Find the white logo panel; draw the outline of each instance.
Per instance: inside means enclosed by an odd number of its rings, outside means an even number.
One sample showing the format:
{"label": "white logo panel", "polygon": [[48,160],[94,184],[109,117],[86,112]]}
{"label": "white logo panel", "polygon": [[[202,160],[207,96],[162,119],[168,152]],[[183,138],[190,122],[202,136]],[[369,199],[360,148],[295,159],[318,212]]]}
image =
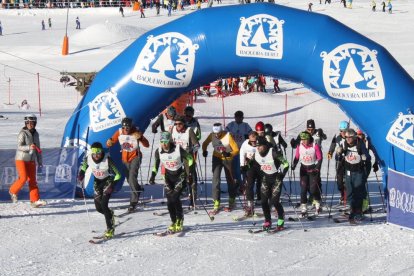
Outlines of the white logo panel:
{"label": "white logo panel", "polygon": [[376,56],[377,52],[374,50],[372,51],[365,47],[357,44],[350,43],[339,46],[329,53],[325,52],[320,53],[323,60],[323,79],[325,88],[328,94],[333,98],[349,101],[370,101],[381,100],[385,98],[385,90],[384,83],[380,67]]}
{"label": "white logo panel", "polygon": [[279,20],[275,17],[267,14],[258,14],[247,18],[242,17],[237,37],[236,48],[236,55],[243,57],[250,57],[272,59],[282,59],[283,55],[283,30],[282,25],[284,24],[284,20]]}
{"label": "white logo panel", "polygon": [[143,48],[139,55],[132,74],[132,80],[137,83],[155,87],[168,88],[176,88],[188,86],[191,81],[193,75],[195,62],[195,53],[199,46],[198,44],[193,44],[190,38],[176,32],[168,32],[154,37],[149,35],[146,45]]}
{"label": "white logo panel", "polygon": [[126,116],[121,104],[115,94],[107,91],[95,96],[94,100],[89,103],[89,111],[91,127],[94,132],[98,132],[112,127],[120,124],[122,119],[122,118]]}
{"label": "white logo panel", "polygon": [[403,113],[399,113],[399,116],[390,129],[387,135],[386,139],[387,141],[410,154],[414,155],[414,114],[403,115]]}

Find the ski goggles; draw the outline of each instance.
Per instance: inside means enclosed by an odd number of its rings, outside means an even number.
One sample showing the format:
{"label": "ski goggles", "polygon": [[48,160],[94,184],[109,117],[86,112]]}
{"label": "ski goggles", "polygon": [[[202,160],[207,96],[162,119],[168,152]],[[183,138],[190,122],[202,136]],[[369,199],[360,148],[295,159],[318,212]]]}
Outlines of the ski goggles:
{"label": "ski goggles", "polygon": [[94,154],[100,154],[104,151],[100,148],[91,148],[91,153]]}

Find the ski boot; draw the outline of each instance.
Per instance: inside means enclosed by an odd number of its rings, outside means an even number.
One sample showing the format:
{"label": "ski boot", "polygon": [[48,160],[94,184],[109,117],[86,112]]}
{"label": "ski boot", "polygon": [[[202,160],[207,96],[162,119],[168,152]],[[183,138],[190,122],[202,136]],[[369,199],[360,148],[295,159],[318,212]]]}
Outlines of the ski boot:
{"label": "ski boot", "polygon": [[136,208],[137,208],[137,204],[135,204],[131,203],[130,206],[129,206],[127,211],[129,212],[127,213],[131,213],[135,212]]}
{"label": "ski boot", "polygon": [[115,232],[114,228],[110,228],[112,229],[107,229],[104,233],[104,235],[105,239],[109,239],[113,238],[114,234],[114,230]]}
{"label": "ski boot", "polygon": [[167,229],[167,231],[172,233],[176,232],[176,222],[173,222]]}
{"label": "ski boot", "polygon": [[301,214],[302,217],[306,217],[307,215],[307,205],[306,203],[302,203],[300,206],[300,210]]}
{"label": "ski boot", "polygon": [[285,229],[284,224],[284,219],[278,219],[277,224],[277,231],[280,231]]}
{"label": "ski boot", "polygon": [[220,201],[218,200],[214,200],[213,210],[209,212],[212,215],[217,215],[215,214],[219,213],[220,209]]}
{"label": "ski boot", "polygon": [[252,217],[254,214],[254,203],[253,201],[249,201],[247,204],[246,209],[245,207],[245,212],[244,216],[247,217]]}
{"label": "ski boot", "polygon": [[175,232],[179,232],[183,231],[183,219],[177,219],[175,225]]}
{"label": "ski boot", "polygon": [[236,205],[235,198],[229,198],[229,205],[228,207],[224,209],[224,211],[229,212],[233,211],[235,209]]}
{"label": "ski boot", "polygon": [[15,194],[13,194],[9,192],[11,199],[12,203],[17,203],[18,199],[17,195]]}
{"label": "ski boot", "polygon": [[272,225],[271,221],[265,221],[262,226],[262,227],[264,231],[268,231],[270,230]]}
{"label": "ski boot", "polygon": [[31,202],[31,207],[36,208],[43,206],[45,206],[47,204],[46,201],[42,200],[38,199],[40,200],[34,201],[36,202]]}
{"label": "ski boot", "polygon": [[313,204],[315,207],[315,214],[316,216],[319,215],[322,210],[321,205],[320,207],[320,202],[317,200],[313,200]]}

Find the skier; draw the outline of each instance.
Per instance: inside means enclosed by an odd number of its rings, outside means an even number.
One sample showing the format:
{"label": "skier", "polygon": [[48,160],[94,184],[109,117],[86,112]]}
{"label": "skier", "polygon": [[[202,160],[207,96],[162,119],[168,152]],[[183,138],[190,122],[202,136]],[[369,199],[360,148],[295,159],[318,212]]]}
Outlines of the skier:
{"label": "skier", "polygon": [[[251,162],[257,149],[256,148],[257,139],[258,135],[256,131],[251,131],[248,136],[248,138],[243,143],[240,148],[240,166],[242,174],[245,174],[246,182],[244,186],[242,186],[246,195],[247,205],[245,209],[245,216],[249,217],[254,214],[254,186],[255,182],[259,182],[261,185],[261,180],[259,175],[253,170],[249,170]],[[260,184],[257,189],[260,190]]]}
{"label": "skier", "polygon": [[122,6],[119,7],[119,12],[120,12],[122,17],[124,17],[124,11]]}
{"label": "skier", "polygon": [[312,2],[309,2],[308,5],[308,11],[310,11],[311,13],[313,4]]}
{"label": "skier", "polygon": [[203,157],[207,158],[208,154],[207,147],[211,142],[213,147],[212,166],[213,177],[212,182],[212,191],[214,204],[212,214],[217,214],[220,210],[220,192],[221,172],[224,167],[229,195],[229,205],[226,211],[232,211],[236,206],[235,198],[236,196],[236,190],[232,167],[232,158],[239,153],[239,149],[231,134],[225,131],[220,123],[215,123],[213,126],[212,131],[202,144]]}
{"label": "skier", "polygon": [[81,29],[79,17],[76,17],[76,21],[75,19],[76,25],[76,29]]}
{"label": "skier", "polygon": [[50,16],[48,19],[48,24],[49,28],[52,28],[52,22]]}
{"label": "skier", "polygon": [[[312,142],[314,142],[319,145],[319,146],[322,151],[322,141],[327,139],[326,135],[321,128],[316,129],[314,120],[313,119],[309,119],[306,123],[306,130],[304,130],[310,134],[312,138]],[[300,143],[301,139],[300,138],[300,133],[295,140],[293,137],[290,142],[292,149],[297,147]]]}
{"label": "skier", "polygon": [[157,17],[160,13],[160,0],[156,0],[155,4],[156,8],[156,11]]}
{"label": "skier", "polygon": [[[227,125],[226,130],[227,132],[231,133],[232,136],[237,144],[238,148],[240,148],[244,141],[248,138],[248,134],[252,131],[252,129],[249,124],[243,121],[244,117],[244,113],[239,110],[234,113],[234,120]],[[236,181],[236,188],[241,185],[242,185],[242,181],[240,169],[240,157],[237,153],[233,159],[232,164],[234,180]]]}
{"label": "skier", "polygon": [[187,106],[184,110],[184,120],[185,118],[186,127],[188,127],[192,129],[196,136],[198,141],[202,140],[201,139],[201,128],[197,118],[194,117],[194,108],[191,106]]}
{"label": "skier", "polygon": [[392,5],[390,0],[388,2],[388,7],[387,5],[388,9],[388,13],[390,13],[391,15],[392,11]]}
{"label": "skier", "polygon": [[274,89],[274,93],[281,92],[281,90],[279,86],[279,80],[275,78],[273,79]]}
{"label": "skier", "polygon": [[[365,135],[361,130],[357,130],[357,137],[364,143],[367,150],[369,152],[371,151],[375,158],[375,162],[373,163],[372,168],[375,174],[379,169],[379,157],[368,136]],[[362,212],[364,213],[368,212],[370,208],[369,204],[370,204],[368,196],[368,188],[367,190],[367,195],[364,197],[362,205]],[[367,179],[371,172],[371,162],[366,160],[366,164],[365,169],[366,170],[365,174],[366,178],[364,179],[364,183],[367,183]]]}
{"label": "skier", "polygon": [[286,152],[287,144],[284,139],[283,139],[280,131],[273,131],[273,129],[272,125],[268,124],[266,124],[264,125],[265,129],[264,133],[266,138],[268,141],[268,142],[272,144],[272,147],[274,147],[279,151],[280,151],[285,154],[284,155],[286,158]]}
{"label": "skier", "polygon": [[382,11],[385,12],[385,10],[386,4],[384,0],[381,4],[382,6]]}
{"label": "skier", "polygon": [[0,36],[2,36],[2,30],[3,32],[1,20],[0,22]]}
{"label": "skier", "polygon": [[320,206],[321,196],[321,190],[319,184],[321,164],[322,164],[322,153],[318,144],[312,141],[311,136],[309,132],[303,131],[305,132],[300,133],[300,137],[301,141],[300,145],[296,147],[295,157],[291,168],[293,172],[294,171],[299,161],[301,163],[300,172],[301,200],[301,210],[302,216],[307,216],[307,195],[308,191],[309,191],[313,199],[312,203],[315,207],[315,215],[319,214],[321,210]]}
{"label": "skier", "polygon": [[[189,154],[193,156],[193,160],[197,152],[200,147],[198,140],[192,129],[185,126],[185,122],[184,118],[180,116],[176,116],[175,121],[175,125],[172,130],[172,139],[175,145],[179,146],[185,150]],[[184,165],[187,177],[187,181],[189,192],[189,208],[195,208],[195,201],[197,198],[196,163],[194,159],[191,166],[188,162],[184,162]],[[155,174],[150,177],[155,178]]]}
{"label": "skier", "polygon": [[372,11],[375,12],[376,10],[376,1],[374,0],[372,0],[371,7],[372,5]]}
{"label": "skier", "polygon": [[154,155],[155,163],[153,169],[153,171],[156,175],[161,162],[164,165],[166,173],[165,174],[165,185],[164,187],[167,199],[167,203],[168,209],[172,223],[168,228],[169,233],[179,232],[183,230],[183,225],[184,217],[182,205],[180,198],[181,193],[186,185],[186,180],[187,176],[184,167],[184,162],[187,162],[189,166],[193,166],[193,157],[182,148],[179,146],[174,144],[171,137],[171,133],[162,131],[160,139],[160,147],[155,151]]}
{"label": "skier", "polygon": [[121,176],[112,159],[105,153],[101,143],[95,141],[91,146],[91,148],[85,156],[82,162],[78,176],[78,181],[83,184],[86,170],[90,167],[92,168],[92,173],[94,177],[94,201],[96,210],[105,216],[105,218],[107,229],[104,233],[104,237],[108,239],[112,238],[114,236],[115,226],[115,221],[114,212],[108,206],[115,182],[119,180]]}
{"label": "skier", "polygon": [[366,163],[370,161],[371,158],[365,146],[364,142],[357,138],[356,131],[350,128],[345,132],[345,141],[342,146],[338,146],[337,153],[343,156],[344,162],[346,189],[346,195],[350,205],[351,209],[349,216],[349,223],[354,224],[363,219],[362,208],[363,199],[366,195],[365,181],[366,177]]}
{"label": "skier", "polygon": [[172,129],[174,125],[174,117],[178,115],[177,114],[176,110],[173,106],[169,106],[166,110],[166,112],[161,113],[157,118],[155,122],[152,125],[152,133],[157,133],[157,128],[160,126],[162,132],[171,132]]}
{"label": "skier", "polygon": [[39,194],[39,190],[36,179],[36,160],[38,165],[38,169],[41,170],[43,166],[41,148],[40,143],[39,134],[36,130],[37,118],[35,114],[29,114],[24,117],[25,126],[19,131],[17,148],[15,158],[16,167],[19,177],[10,187],[9,192],[12,202],[16,203],[18,199],[18,194],[28,180],[29,184],[29,193],[31,204],[31,206],[35,208],[46,205],[46,202],[40,199]]}
{"label": "skier", "polygon": [[149,143],[140,130],[135,126],[134,126],[131,118],[126,117],[121,120],[121,128],[114,133],[112,137],[107,140],[106,145],[109,149],[113,144],[119,142],[122,154],[122,162],[125,167],[125,173],[127,181],[131,188],[130,205],[127,211],[132,212],[136,209],[139,199],[140,194],[143,190],[143,186],[139,185],[137,179],[142,160],[142,154],[139,145],[141,143],[143,147],[149,148]]}
{"label": "skier", "polygon": [[42,27],[42,30],[45,30],[45,23],[43,19],[42,19],[41,23]]}
{"label": "skier", "polygon": [[257,147],[257,151],[254,155],[250,170],[253,170],[252,174],[257,174],[262,178],[261,195],[262,200],[261,201],[263,212],[265,220],[262,226],[265,231],[270,230],[272,224],[271,217],[271,210],[270,205],[273,205],[276,209],[278,217],[277,226],[277,230],[284,230],[284,210],[280,200],[281,193],[283,184],[283,180],[289,168],[289,163],[280,152],[273,148],[265,138],[266,137],[258,137],[256,145]]}
{"label": "skier", "polygon": [[140,9],[140,18],[145,18],[144,9],[144,8],[141,4]]}
{"label": "skier", "polygon": [[327,156],[328,160],[332,159],[333,154],[335,150],[336,169],[336,173],[337,187],[340,192],[340,200],[339,204],[341,205],[346,204],[345,199],[345,190],[344,179],[345,175],[344,165],[344,161],[341,155],[337,153],[336,149],[343,147],[345,140],[345,132],[349,127],[349,123],[346,121],[341,121],[339,125],[339,131],[340,131],[339,135],[335,135],[332,140],[332,142],[328,151]]}

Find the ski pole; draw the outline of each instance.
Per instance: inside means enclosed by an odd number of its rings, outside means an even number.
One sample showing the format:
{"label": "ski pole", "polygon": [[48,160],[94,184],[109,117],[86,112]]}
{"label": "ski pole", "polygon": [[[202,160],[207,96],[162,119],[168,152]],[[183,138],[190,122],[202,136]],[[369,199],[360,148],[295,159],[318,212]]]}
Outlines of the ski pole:
{"label": "ski pole", "polygon": [[329,210],[328,217],[328,221],[331,217],[331,212],[333,203],[333,199],[335,190],[335,184],[337,181],[337,175],[338,165],[338,161],[336,161],[335,170],[335,182],[333,184],[331,200]]}
{"label": "ski pole", "polygon": [[207,157],[204,157],[205,163],[204,179],[205,187],[205,204],[207,204],[207,189],[206,184],[207,186],[206,182],[207,184]]}
{"label": "ski pole", "polygon": [[289,193],[287,193],[287,190],[283,182],[282,183],[283,187],[286,192],[286,194],[288,197],[288,201],[291,205],[298,220],[300,224],[303,231],[306,232],[307,232],[307,229],[305,229],[299,215],[298,214],[296,210],[296,206],[293,203],[291,199],[291,197]]}
{"label": "ski pole", "polygon": [[83,181],[79,184],[81,185],[82,193],[84,201],[84,203],[87,215],[88,220],[89,228],[92,233],[96,231],[93,231],[92,229],[90,219],[88,207],[87,206],[84,186],[84,181]]}
{"label": "ski pole", "polygon": [[151,168],[152,156],[154,144],[155,138],[155,134],[154,132],[153,136],[151,148],[150,159],[148,167],[147,178],[147,183],[149,183],[149,177],[151,169],[149,168]]}
{"label": "ski pole", "polygon": [[381,198],[383,208],[384,212],[385,214],[386,212],[386,208],[383,195],[382,190],[382,188],[378,177],[377,172],[374,172],[375,174],[378,185],[379,190]]}
{"label": "ski pole", "polygon": [[330,159],[328,159],[327,173],[326,180],[325,195],[325,205],[327,205],[328,187],[329,172],[330,164]]}
{"label": "ski pole", "polygon": [[210,221],[214,221],[214,216],[210,216],[210,215],[205,206],[200,199],[199,201],[201,204],[203,208],[207,214],[210,220]]}
{"label": "ski pole", "polygon": [[369,209],[368,209],[370,212],[370,219],[371,223],[373,221],[372,214],[372,209],[370,199],[368,184],[368,181],[365,182],[366,192],[367,190],[368,203]]}

